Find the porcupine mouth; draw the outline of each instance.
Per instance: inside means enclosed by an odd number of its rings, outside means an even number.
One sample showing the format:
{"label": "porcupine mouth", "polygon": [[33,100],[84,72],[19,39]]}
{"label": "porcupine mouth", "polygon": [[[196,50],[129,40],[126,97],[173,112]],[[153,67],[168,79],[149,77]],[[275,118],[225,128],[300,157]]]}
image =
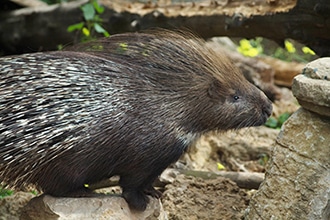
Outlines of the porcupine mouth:
{"label": "porcupine mouth", "polygon": [[271,114],[272,112],[272,107],[268,107],[270,108],[265,108],[260,112],[256,112],[255,117],[247,116],[242,120],[238,122],[234,129],[238,129],[246,127],[253,127],[260,126],[264,125]]}
{"label": "porcupine mouth", "polygon": [[258,124],[258,125],[255,126],[260,126],[266,123],[269,117],[271,116],[272,112],[272,106],[271,104],[268,106],[263,108],[262,111],[260,119],[261,119]]}

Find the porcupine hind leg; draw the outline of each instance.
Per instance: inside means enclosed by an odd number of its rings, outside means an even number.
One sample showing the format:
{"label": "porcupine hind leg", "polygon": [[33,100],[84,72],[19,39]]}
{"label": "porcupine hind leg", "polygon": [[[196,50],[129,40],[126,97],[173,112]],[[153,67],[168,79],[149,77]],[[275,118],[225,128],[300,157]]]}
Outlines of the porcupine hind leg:
{"label": "porcupine hind leg", "polygon": [[[91,190],[84,186],[84,184],[68,179],[57,177],[62,175],[58,175],[56,178],[52,177],[45,178],[41,178],[37,181],[37,185],[41,188],[44,193],[52,196],[59,197],[86,197],[91,196],[93,192]],[[48,180],[51,179],[51,181]]]}
{"label": "porcupine hind leg", "polygon": [[[66,157],[62,157],[60,160],[53,162],[49,162],[48,166],[44,166],[39,172],[36,172],[32,178],[32,181],[38,185],[42,190],[46,194],[57,197],[90,197],[96,194],[86,186],[87,182],[86,175],[88,175],[81,170],[86,166],[83,164],[78,165],[74,164],[69,166],[69,160],[66,159]],[[75,167],[75,169],[72,168]]]}

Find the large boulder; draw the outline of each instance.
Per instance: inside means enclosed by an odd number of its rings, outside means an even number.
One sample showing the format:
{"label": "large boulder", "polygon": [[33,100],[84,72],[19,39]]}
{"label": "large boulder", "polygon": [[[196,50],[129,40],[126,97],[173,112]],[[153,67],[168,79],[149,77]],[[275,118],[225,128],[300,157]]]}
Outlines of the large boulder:
{"label": "large boulder", "polygon": [[252,199],[246,213],[246,219],[308,219],[312,220],[316,219],[325,220],[330,220],[330,83],[329,79],[330,67],[330,58],[322,58],[308,64],[304,70],[303,74],[296,77],[292,88],[295,95],[302,107],[290,117],[282,127],[275,144],[272,157],[265,178],[258,191]]}

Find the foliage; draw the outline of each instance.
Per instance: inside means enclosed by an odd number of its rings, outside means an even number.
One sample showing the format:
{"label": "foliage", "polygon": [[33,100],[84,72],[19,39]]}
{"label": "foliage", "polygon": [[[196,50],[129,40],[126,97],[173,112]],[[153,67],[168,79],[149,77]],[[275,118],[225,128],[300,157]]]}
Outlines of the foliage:
{"label": "foliage", "polygon": [[0,186],[0,199],[5,198],[3,197],[9,196],[13,194],[13,191],[8,189],[5,189]]}
{"label": "foliage", "polygon": [[282,60],[287,61],[307,62],[315,59],[315,52],[306,46],[300,44],[291,40],[285,40],[283,43],[283,47],[279,47],[269,43],[269,40],[259,37],[249,40],[245,39],[241,39],[238,46],[237,51],[246,56],[253,57],[260,55],[269,55]]}
{"label": "foliage", "polygon": [[40,193],[39,192],[35,190],[32,190],[31,193],[36,196]]}
{"label": "foliage", "polygon": [[274,53],[273,56],[279,59],[287,61],[292,61],[305,62],[309,61],[311,57],[315,55],[315,52],[313,51],[309,48],[305,46],[301,47],[299,54],[293,42],[294,41],[285,40],[284,43],[284,48],[280,47],[277,48]]}
{"label": "foliage", "polygon": [[82,35],[81,41],[83,42],[91,40],[95,38],[95,33],[103,34],[106,38],[107,37],[111,35],[103,28],[101,24],[104,20],[98,16],[104,12],[104,7],[100,6],[97,0],[90,0],[90,1],[82,6],[81,5],[81,9],[83,13],[84,21],[74,24],[70,25],[67,29],[68,32],[72,32],[77,31],[81,33]]}
{"label": "foliage", "polygon": [[265,124],[268,127],[276,129],[280,129],[284,122],[289,118],[291,114],[289,113],[284,113],[280,115],[277,119],[274,117],[270,117]]}

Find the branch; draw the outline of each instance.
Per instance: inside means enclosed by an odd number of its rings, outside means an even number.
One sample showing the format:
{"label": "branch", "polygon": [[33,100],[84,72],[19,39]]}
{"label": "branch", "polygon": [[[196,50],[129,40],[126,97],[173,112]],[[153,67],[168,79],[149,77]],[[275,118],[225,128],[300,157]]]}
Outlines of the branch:
{"label": "branch", "polygon": [[[258,189],[260,184],[264,179],[264,174],[255,172],[238,172],[220,171],[215,173],[213,172],[200,171],[188,170],[179,170],[168,168],[163,173],[160,178],[160,180],[155,182],[154,187],[163,187],[167,184],[172,183],[177,175],[182,174],[187,176],[191,176],[204,179],[214,179],[218,177],[224,177],[229,179],[236,183],[240,188],[249,189]],[[114,177],[114,178],[104,180],[95,184],[92,184],[90,187],[92,190],[109,187],[118,186],[119,184],[119,178]]]}

